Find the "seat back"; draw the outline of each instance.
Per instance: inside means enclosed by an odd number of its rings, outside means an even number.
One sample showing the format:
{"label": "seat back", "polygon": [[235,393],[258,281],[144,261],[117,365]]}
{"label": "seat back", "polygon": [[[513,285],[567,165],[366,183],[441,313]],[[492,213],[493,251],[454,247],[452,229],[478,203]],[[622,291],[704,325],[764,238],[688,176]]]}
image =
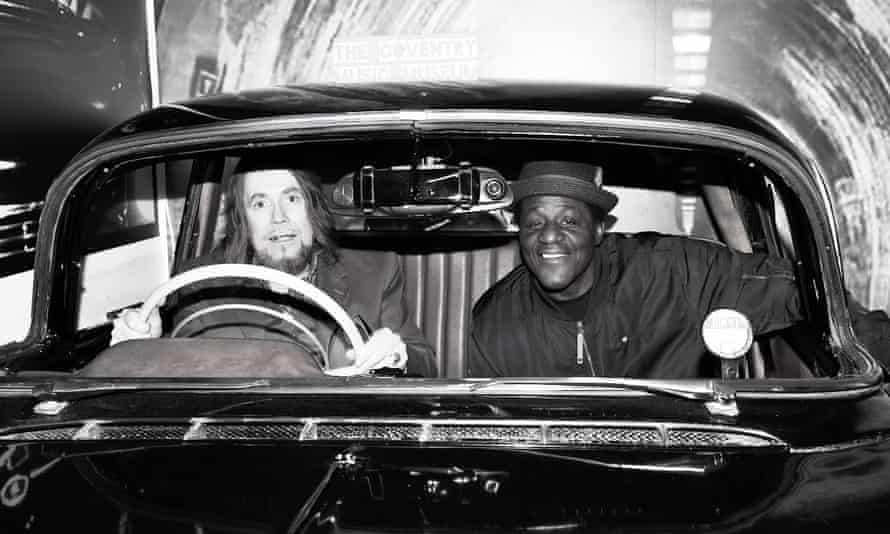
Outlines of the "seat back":
{"label": "seat back", "polygon": [[403,255],[406,278],[406,293],[409,309],[418,325],[435,350],[440,377],[457,378],[463,376],[470,328],[470,317],[473,304],[493,284],[512,270],[519,262],[518,248],[514,239],[502,243],[481,248],[451,252]]}

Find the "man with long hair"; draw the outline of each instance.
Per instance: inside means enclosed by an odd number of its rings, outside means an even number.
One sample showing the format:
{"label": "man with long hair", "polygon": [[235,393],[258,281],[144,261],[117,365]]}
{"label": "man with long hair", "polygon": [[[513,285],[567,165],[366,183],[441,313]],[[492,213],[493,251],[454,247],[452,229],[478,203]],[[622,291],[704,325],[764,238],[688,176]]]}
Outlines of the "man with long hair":
{"label": "man with long hair", "polygon": [[[205,315],[191,322],[181,334],[228,338],[295,340],[309,350],[321,344],[328,359],[318,363],[328,370],[354,365],[364,369],[402,368],[412,375],[435,376],[436,371],[432,349],[407,313],[404,295],[404,281],[401,264],[396,255],[338,249],[332,234],[332,220],[317,177],[308,171],[278,167],[268,168],[243,160],[226,185],[223,238],[210,254],[191,260],[182,270],[219,263],[255,264],[277,269],[301,278],[324,290],[369,332],[370,338],[359,348],[347,350],[342,335],[329,318],[281,293],[284,289],[262,287],[248,280],[233,288],[214,280],[203,283],[200,290],[177,298],[174,323],[202,308],[221,302],[261,300],[267,305],[272,304],[307,326],[309,331],[296,331],[284,321],[239,310],[227,310]],[[125,312],[115,322],[111,344],[122,340],[161,336],[161,315],[155,310],[147,323],[141,322],[136,312]],[[313,342],[300,343],[307,335]]]}

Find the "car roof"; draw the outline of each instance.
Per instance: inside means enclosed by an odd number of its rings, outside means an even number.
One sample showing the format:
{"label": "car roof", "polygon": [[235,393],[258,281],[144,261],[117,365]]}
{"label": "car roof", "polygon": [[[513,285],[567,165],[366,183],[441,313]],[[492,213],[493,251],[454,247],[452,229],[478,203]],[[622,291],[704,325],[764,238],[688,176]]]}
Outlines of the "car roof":
{"label": "car roof", "polygon": [[478,81],[471,82],[386,83],[333,85],[315,84],[276,87],[213,95],[161,106],[132,118],[103,134],[96,142],[107,141],[130,135],[212,123],[269,117],[385,111],[442,109],[536,111],[658,117],[711,124],[743,130],[787,147],[784,137],[777,132],[770,122],[748,107],[713,94],[665,87],[602,85],[570,83]]}

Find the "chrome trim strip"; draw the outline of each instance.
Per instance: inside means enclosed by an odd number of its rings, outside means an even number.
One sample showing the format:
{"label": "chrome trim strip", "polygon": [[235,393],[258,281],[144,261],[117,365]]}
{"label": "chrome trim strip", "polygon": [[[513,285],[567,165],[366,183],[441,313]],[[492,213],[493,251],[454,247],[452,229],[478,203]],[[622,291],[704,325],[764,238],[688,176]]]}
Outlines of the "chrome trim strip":
{"label": "chrome trim strip", "polygon": [[[302,427],[296,441],[417,443],[543,446],[554,447],[604,446],[711,449],[718,447],[758,448],[763,447],[787,447],[786,443],[774,435],[760,430],[719,425],[632,421],[560,420],[519,419],[515,420],[467,419],[325,417],[319,418],[195,418],[186,421],[159,421],[129,420],[123,421],[91,420],[59,426],[9,429],[0,433],[0,441],[11,441],[22,438],[39,441],[36,436],[44,432],[50,436],[57,436],[60,430],[78,426],[71,440],[128,440],[119,436],[128,434],[124,430],[132,428],[150,434],[153,428],[164,431],[160,437],[151,439],[192,441],[205,440],[215,441],[225,439],[209,437],[208,430],[213,427],[244,426],[270,427],[281,426]],[[566,429],[588,431],[592,434],[612,431],[632,433],[624,439],[619,433],[609,439],[559,438],[553,431]],[[185,429],[180,438],[168,437],[171,426]],[[635,437],[639,432],[655,434],[661,438],[654,440]],[[387,438],[387,431],[402,435],[416,435],[416,437]],[[335,436],[338,428],[345,428],[344,437]],[[261,435],[241,439],[270,439]],[[109,436],[103,436],[106,427],[113,432]],[[320,435],[319,429],[324,429],[325,433]]]}
{"label": "chrome trim strip", "polygon": [[4,218],[29,212],[40,210],[44,206],[44,201],[36,201],[34,202],[11,204],[0,204],[0,221]]}
{"label": "chrome trim strip", "polygon": [[[12,243],[21,242],[28,241],[26,240],[34,239],[37,235],[34,231],[29,233],[22,233],[21,235],[11,236],[13,237],[0,238],[0,246]],[[24,252],[24,250],[20,251],[12,251],[13,254]],[[1,227],[0,231],[2,231]]]}
{"label": "chrome trim strip", "polygon": [[[52,393],[57,395],[90,394],[131,391],[240,391],[289,394],[302,393],[318,394],[352,392],[378,395],[383,394],[523,395],[546,394],[550,395],[619,396],[640,397],[654,395],[664,395],[693,400],[710,400],[714,397],[715,381],[706,379],[670,380],[629,379],[601,377],[580,377],[549,379],[533,378],[489,379],[402,379],[395,381],[360,376],[344,378],[329,376],[296,380],[274,379],[149,379],[103,378],[92,379],[70,378],[53,382]],[[28,382],[8,381],[0,386],[0,394],[5,388],[34,385]]]}
{"label": "chrome trim strip", "polygon": [[[15,230],[24,232],[29,229],[29,226],[33,225],[35,229],[38,227],[38,218],[36,218],[20,222],[2,225],[0,225],[0,232]],[[36,232],[32,235],[36,236]]]}
{"label": "chrome trim strip", "polygon": [[204,432],[204,425],[208,419],[205,418],[193,418],[191,421],[191,425],[189,429],[183,437],[183,440],[187,441],[194,440],[198,440],[202,439],[206,436]]}
{"label": "chrome trim strip", "polygon": [[303,423],[303,427],[299,437],[300,441],[312,441],[317,439],[317,421],[314,419],[306,419]]}
{"label": "chrome trim strip", "polygon": [[[708,401],[714,398],[714,380],[663,380],[584,378],[543,380],[533,379],[492,380],[486,379],[402,379],[395,381],[357,377],[345,379],[327,377],[319,380],[274,381],[266,379],[248,380],[205,380],[189,379],[164,381],[124,379],[66,379],[53,382],[51,392],[58,400],[74,400],[79,397],[114,392],[176,391],[183,393],[210,391],[230,393],[256,393],[260,391],[265,395],[313,395],[336,394],[391,395],[453,395],[526,397],[531,396],[637,398],[662,395],[694,401]],[[866,384],[862,378],[821,378],[777,384],[773,381],[752,380],[716,383],[731,390],[737,399],[816,400],[846,400],[864,397],[880,392],[881,384]],[[9,377],[0,386],[0,397],[34,394],[34,383]],[[813,389],[813,383],[818,383],[823,389]]]}
{"label": "chrome trim strip", "polygon": [[872,395],[881,391],[882,386],[879,382],[878,384],[852,389],[839,389],[835,391],[785,391],[781,392],[771,391],[758,391],[748,390],[736,391],[736,399],[770,399],[793,400],[849,400],[856,399]]}
{"label": "chrome trim strip", "polygon": [[869,438],[823,445],[803,447],[789,447],[789,453],[794,454],[808,454],[825,453],[840,452],[857,448],[885,443],[889,440],[886,436],[874,436]]}
{"label": "chrome trim strip", "polygon": [[148,62],[148,68],[150,99],[150,105],[152,108],[157,107],[160,103],[160,90],[159,85],[160,81],[156,26],[155,0],[145,0],[145,10],[144,10],[146,29],[146,51]]}
{"label": "chrome trim strip", "polygon": [[678,465],[631,463],[608,462],[594,459],[570,456],[565,454],[526,449],[521,452],[524,454],[572,462],[581,464],[620,470],[632,470],[650,472],[657,472],[687,474],[705,474],[712,469],[717,467],[720,461],[715,459],[714,463],[710,466]]}
{"label": "chrome trim strip", "polygon": [[17,256],[21,255],[34,253],[33,247],[23,247],[22,250],[13,251],[9,252],[4,252],[0,253],[0,259],[9,258],[7,257]]}
{"label": "chrome trim strip", "polygon": [[98,420],[91,420],[84,423],[74,434],[71,439],[76,440],[92,440],[97,439],[99,426],[103,422]]}

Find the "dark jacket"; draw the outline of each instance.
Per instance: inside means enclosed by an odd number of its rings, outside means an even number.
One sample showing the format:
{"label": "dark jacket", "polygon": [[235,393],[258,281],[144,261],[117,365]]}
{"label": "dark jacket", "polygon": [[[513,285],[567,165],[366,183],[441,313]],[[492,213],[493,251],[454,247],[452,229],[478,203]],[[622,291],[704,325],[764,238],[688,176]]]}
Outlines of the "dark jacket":
{"label": "dark jacket", "polygon": [[[704,373],[706,352],[699,329],[707,313],[721,307],[733,308],[750,317],[755,335],[787,327],[801,317],[799,298],[790,261],[763,255],[738,253],[711,242],[648,233],[631,236],[607,234],[594,255],[595,282],[590,292],[583,321],[575,321],[563,314],[524,265],[518,267],[488,290],[474,306],[467,370],[468,377],[511,376],[602,376],[648,378],[696,378]],[[584,352],[582,338],[588,348]]]}
{"label": "dark jacket", "polygon": [[[359,325],[366,324],[370,331],[386,327],[399,334],[406,345],[408,357],[407,372],[412,375],[435,377],[437,373],[433,349],[408,314],[404,291],[404,278],[400,261],[394,253],[370,252],[342,249],[335,258],[326,255],[318,261],[316,286],[328,293]],[[173,325],[200,308],[224,302],[265,303],[286,311],[307,327],[325,347],[334,363],[341,361],[347,347],[344,338],[332,319],[319,309],[308,305],[302,306],[290,296],[271,293],[263,288],[261,283],[241,280],[234,286],[229,282],[217,280],[200,283],[199,287],[170,303],[174,309]],[[303,335],[285,322],[272,317],[233,309],[198,318],[187,325],[181,335],[200,335],[210,337],[284,340],[299,342]],[[223,263],[222,255],[216,252],[190,261],[181,271],[200,266]]]}

